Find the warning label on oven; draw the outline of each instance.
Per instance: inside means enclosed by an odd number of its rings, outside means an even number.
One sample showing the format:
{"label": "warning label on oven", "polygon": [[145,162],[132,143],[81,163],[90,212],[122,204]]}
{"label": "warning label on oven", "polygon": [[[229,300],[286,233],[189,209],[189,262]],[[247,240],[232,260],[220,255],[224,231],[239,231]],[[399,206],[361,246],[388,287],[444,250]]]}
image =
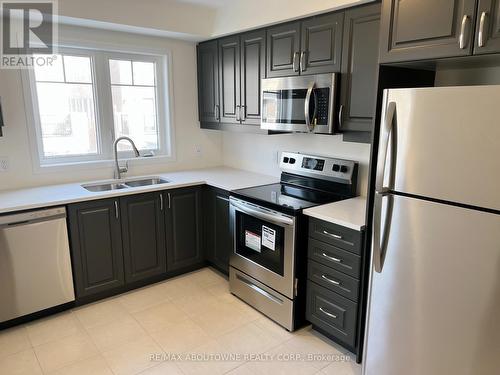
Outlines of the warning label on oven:
{"label": "warning label on oven", "polygon": [[273,251],[275,251],[276,233],[276,231],[268,227],[263,225],[262,228],[262,246],[264,246],[272,250]]}
{"label": "warning label on oven", "polygon": [[245,231],[245,246],[251,249],[260,253],[261,251],[261,237],[258,235],[250,231],[246,230]]}

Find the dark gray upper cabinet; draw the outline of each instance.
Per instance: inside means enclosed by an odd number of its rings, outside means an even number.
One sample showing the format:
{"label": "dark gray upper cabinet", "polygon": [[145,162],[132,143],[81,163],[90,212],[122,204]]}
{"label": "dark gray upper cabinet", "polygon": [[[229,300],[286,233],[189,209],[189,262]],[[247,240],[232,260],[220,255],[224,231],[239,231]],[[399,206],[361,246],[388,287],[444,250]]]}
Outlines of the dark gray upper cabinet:
{"label": "dark gray upper cabinet", "polygon": [[168,272],[175,271],[202,263],[204,259],[204,255],[202,249],[202,189],[199,187],[189,188],[177,189],[166,192],[166,218],[167,248],[167,268]]}
{"label": "dark gray upper cabinet", "polygon": [[77,299],[117,288],[124,285],[124,275],[122,245],[118,201],[110,199],[73,204],[68,206],[69,225],[73,266],[73,274]]}
{"label": "dark gray upper cabinet", "polygon": [[340,103],[338,116],[339,120],[338,125],[339,131],[371,131],[373,126],[373,119],[375,114],[378,62],[378,46],[380,23],[380,4],[375,4],[346,11],[344,22],[343,45],[341,76]]}
{"label": "dark gray upper cabinet", "polygon": [[382,9],[380,55],[380,62],[385,63],[470,55],[472,51],[476,8],[476,0],[384,0]]}
{"label": "dark gray upper cabinet", "polygon": [[477,15],[475,40],[474,49],[474,54],[500,53],[500,0],[479,0],[478,11]]}
{"label": "dark gray upper cabinet", "polygon": [[127,283],[133,282],[160,275],[166,273],[166,261],[164,215],[163,211],[164,207],[163,200],[161,193],[150,193],[126,196],[120,198],[122,231],[125,271],[125,278]]}
{"label": "dark gray upper cabinet", "polygon": [[231,36],[226,38],[219,40],[219,66],[220,88],[220,121],[224,123],[232,123],[239,121],[240,111],[239,113],[240,105],[240,40],[239,36]]}
{"label": "dark gray upper cabinet", "polygon": [[213,188],[207,188],[204,193],[205,235],[204,239],[206,247],[206,257],[209,262],[221,271],[227,274],[229,273],[229,259],[233,249],[233,239],[229,223],[229,193],[225,191]]}
{"label": "dark gray upper cabinet", "polygon": [[241,95],[240,99],[241,109],[241,123],[245,124],[260,125],[261,117],[261,79],[265,78],[265,38],[266,40],[265,29],[242,34],[240,38],[241,43],[240,47],[241,53],[240,61],[241,89]]}
{"label": "dark gray upper cabinet", "polygon": [[294,22],[267,28],[267,78],[299,75],[300,43],[300,22]]}
{"label": "dark gray upper cabinet", "polygon": [[217,41],[208,41],[210,42],[200,43],[197,48],[198,89],[199,120],[202,128],[216,128],[219,121],[220,112],[219,99],[219,70]]}
{"label": "dark gray upper cabinet", "polygon": [[341,65],[342,43],[343,22],[344,16],[344,12],[339,12],[316,17],[305,20],[301,24],[301,53],[299,63],[301,74],[315,74],[335,72],[340,71]]}

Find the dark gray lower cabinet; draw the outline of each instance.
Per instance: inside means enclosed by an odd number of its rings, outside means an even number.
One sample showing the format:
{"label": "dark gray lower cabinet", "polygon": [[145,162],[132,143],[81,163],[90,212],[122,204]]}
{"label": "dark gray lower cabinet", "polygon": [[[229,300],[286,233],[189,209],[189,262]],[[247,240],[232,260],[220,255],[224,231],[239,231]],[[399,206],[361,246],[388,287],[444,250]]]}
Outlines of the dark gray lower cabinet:
{"label": "dark gray lower cabinet", "polygon": [[108,199],[74,204],[68,206],[69,225],[73,266],[73,274],[77,298],[85,297],[117,288],[124,285],[124,273],[122,245],[118,200]]}
{"label": "dark gray lower cabinet", "polygon": [[165,192],[167,204],[166,209],[167,255],[167,268],[168,272],[175,271],[201,264],[204,260],[204,255],[202,249],[202,194],[202,187],[195,187],[189,188],[176,189]]}
{"label": "dark gray lower cabinet", "polygon": [[205,235],[206,257],[209,262],[221,271],[227,274],[229,273],[229,259],[233,249],[233,239],[229,223],[229,192],[223,190],[212,188],[205,188],[204,197],[205,206],[204,210],[205,218]]}
{"label": "dark gray lower cabinet", "polygon": [[164,218],[162,199],[162,192],[145,194],[131,195],[120,198],[121,218],[125,272],[125,278],[127,283],[138,281],[166,273],[166,262]]}
{"label": "dark gray lower cabinet", "polygon": [[309,233],[307,270],[307,293],[306,318],[313,324],[313,328],[318,330],[357,355],[357,362],[361,361],[365,295],[365,287],[366,279],[364,275],[366,269],[365,265],[367,261],[364,255],[364,233],[310,217],[309,222]]}

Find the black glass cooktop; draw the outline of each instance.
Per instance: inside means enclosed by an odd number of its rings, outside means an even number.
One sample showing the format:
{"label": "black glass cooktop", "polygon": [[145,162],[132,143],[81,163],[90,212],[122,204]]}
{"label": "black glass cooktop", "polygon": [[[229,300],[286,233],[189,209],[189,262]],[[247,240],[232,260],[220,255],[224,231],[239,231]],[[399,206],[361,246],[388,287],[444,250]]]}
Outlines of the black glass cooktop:
{"label": "black glass cooktop", "polygon": [[258,204],[262,203],[286,210],[296,212],[303,209],[331,202],[337,201],[343,199],[338,195],[332,193],[304,188],[281,183],[266,185],[236,190],[230,194],[244,198],[249,198]]}

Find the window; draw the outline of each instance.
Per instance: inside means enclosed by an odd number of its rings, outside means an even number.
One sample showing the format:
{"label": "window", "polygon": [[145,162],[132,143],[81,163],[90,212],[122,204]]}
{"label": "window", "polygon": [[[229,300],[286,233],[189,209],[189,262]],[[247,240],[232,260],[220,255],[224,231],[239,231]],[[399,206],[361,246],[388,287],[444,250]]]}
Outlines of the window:
{"label": "window", "polygon": [[[34,131],[40,165],[68,164],[108,160],[112,159],[112,144],[117,137],[126,136],[132,138],[142,154],[170,156],[169,130],[166,100],[166,56],[159,56],[117,53],[107,53],[102,51],[71,49],[61,49],[52,66],[37,66],[28,74],[33,102]],[[122,157],[127,157],[131,150],[129,143],[124,142],[119,144],[118,149]]]}

